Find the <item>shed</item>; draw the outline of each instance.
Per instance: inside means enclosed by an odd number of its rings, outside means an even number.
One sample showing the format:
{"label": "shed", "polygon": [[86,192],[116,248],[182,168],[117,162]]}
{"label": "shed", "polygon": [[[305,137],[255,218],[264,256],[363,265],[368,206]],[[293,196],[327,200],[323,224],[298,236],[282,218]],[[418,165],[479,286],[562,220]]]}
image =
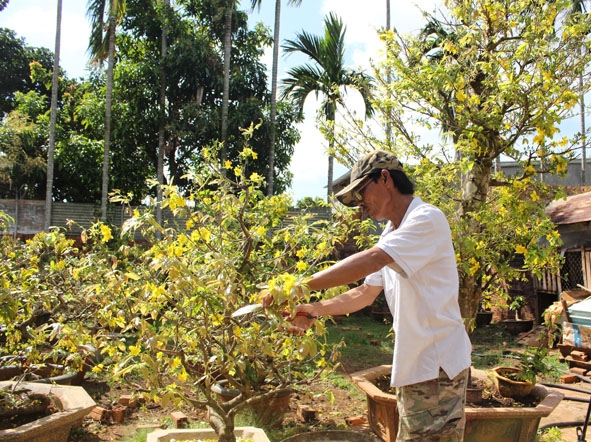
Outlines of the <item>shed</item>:
{"label": "shed", "polygon": [[551,202],[546,209],[546,213],[556,225],[563,242],[561,253],[564,257],[564,263],[558,274],[547,274],[542,278],[534,281],[534,287],[538,293],[555,295],[556,299],[561,292],[568,290],[575,290],[579,289],[579,284],[588,287],[591,282],[591,192],[586,192]]}

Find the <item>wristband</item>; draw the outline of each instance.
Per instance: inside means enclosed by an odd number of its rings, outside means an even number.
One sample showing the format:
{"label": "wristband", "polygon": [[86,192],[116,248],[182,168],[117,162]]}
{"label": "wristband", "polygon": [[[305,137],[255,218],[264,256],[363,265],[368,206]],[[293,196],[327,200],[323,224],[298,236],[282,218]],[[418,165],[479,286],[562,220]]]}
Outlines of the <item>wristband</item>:
{"label": "wristband", "polygon": [[[308,319],[317,319],[318,317],[311,314],[307,312],[302,311],[298,311],[295,315],[297,318],[298,316],[302,317],[302,316],[307,318]],[[291,316],[289,312],[290,311],[283,311],[283,316]]]}

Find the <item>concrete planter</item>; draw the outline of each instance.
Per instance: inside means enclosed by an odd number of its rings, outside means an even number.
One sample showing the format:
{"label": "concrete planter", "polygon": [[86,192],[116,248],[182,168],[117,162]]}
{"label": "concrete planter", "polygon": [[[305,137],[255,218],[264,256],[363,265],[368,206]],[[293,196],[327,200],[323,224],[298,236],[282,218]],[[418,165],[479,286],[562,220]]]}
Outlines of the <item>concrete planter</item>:
{"label": "concrete planter", "polygon": [[[21,382],[19,387],[28,389],[35,393],[51,395],[55,398],[61,411],[55,413],[19,427],[0,431],[0,440],[4,442],[67,442],[71,427],[82,420],[96,405],[94,401],[83,388],[78,386],[56,385],[28,382]],[[0,389],[14,383],[12,382],[0,382]]]}
{"label": "concrete planter", "polygon": [[[147,435],[147,442],[169,442],[173,440],[178,441],[184,441],[196,439],[210,439],[218,437],[213,429],[170,429],[168,430],[157,430]],[[250,439],[254,442],[270,442],[264,431],[258,428],[252,427],[237,427],[234,432],[237,437],[241,437],[246,439]]]}
{"label": "concrete planter", "polygon": [[[531,393],[541,401],[535,408],[476,408],[466,407],[466,426],[464,442],[532,442],[536,440],[536,434],[541,418],[549,415],[558,405],[563,397],[562,393],[548,389],[540,385],[536,385]],[[398,424],[398,415],[396,405],[396,396],[382,391],[375,386],[374,382],[378,377],[390,374],[391,366],[383,365],[352,374],[353,380],[360,389],[366,393],[368,404],[368,420],[371,428],[384,442],[395,441]],[[473,369],[473,378],[476,377]]]}

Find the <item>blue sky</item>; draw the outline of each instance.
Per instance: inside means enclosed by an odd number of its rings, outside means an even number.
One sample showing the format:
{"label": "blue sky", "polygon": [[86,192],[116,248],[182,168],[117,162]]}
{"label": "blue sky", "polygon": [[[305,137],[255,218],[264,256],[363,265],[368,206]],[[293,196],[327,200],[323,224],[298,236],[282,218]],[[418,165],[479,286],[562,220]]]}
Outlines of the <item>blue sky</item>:
{"label": "blue sky", "polygon": [[[287,5],[287,1],[282,0],[281,40],[292,39],[303,30],[315,34],[322,34],[324,17],[332,11],[341,17],[346,27],[346,62],[349,67],[369,70],[369,60],[379,60],[380,46],[375,29],[386,26],[386,0],[367,0],[363,3],[356,0],[303,0],[299,8]],[[315,120],[317,105],[313,97],[309,97],[305,106],[306,121],[300,125],[301,141],[296,147],[291,167],[294,178],[292,188],[289,192],[296,201],[306,196],[325,198],[326,192],[327,157],[325,151],[327,144],[318,130]],[[55,45],[55,25],[57,10],[57,0],[10,0],[6,9],[0,13],[0,26],[12,29],[31,46],[42,46],[53,50]],[[86,17],[87,0],[62,0],[62,27],[60,65],[65,69],[69,77],[85,77],[88,58],[86,50],[88,45],[89,23]],[[420,28],[422,21],[420,9],[432,12],[439,0],[427,0],[407,1],[391,0],[391,25],[403,33],[413,32]],[[263,21],[271,30],[274,22],[275,1],[265,0],[260,10],[252,11],[250,18],[253,23]],[[304,63],[305,59],[293,55],[288,57],[280,56],[279,71],[280,80],[291,66]],[[335,164],[335,178],[347,171],[345,167]],[[251,0],[242,0],[242,9],[249,12]],[[271,52],[269,48],[264,60],[271,69]]]}

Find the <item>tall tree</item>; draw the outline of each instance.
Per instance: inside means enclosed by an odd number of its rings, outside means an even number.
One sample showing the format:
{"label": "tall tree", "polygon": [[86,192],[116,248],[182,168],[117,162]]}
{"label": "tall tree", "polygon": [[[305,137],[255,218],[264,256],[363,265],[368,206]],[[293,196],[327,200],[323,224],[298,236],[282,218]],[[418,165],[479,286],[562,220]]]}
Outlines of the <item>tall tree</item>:
{"label": "tall tree", "polygon": [[55,39],[54,64],[52,76],[52,86],[50,116],[50,130],[48,151],[47,166],[46,196],[45,201],[45,218],[44,229],[48,232],[51,222],[51,213],[53,189],[54,157],[55,145],[55,138],[57,114],[59,81],[59,64],[60,52],[61,32],[62,0],[57,0],[56,34]]}
{"label": "tall tree", "polygon": [[[556,190],[539,179],[540,173],[564,174],[570,159],[578,149],[579,138],[560,136],[560,123],[570,115],[579,98],[579,76],[584,73],[589,59],[587,32],[591,25],[591,19],[584,15],[575,23],[566,23],[561,34],[554,31],[556,18],[567,12],[569,1],[540,2],[528,0],[445,0],[450,17],[428,16],[433,32],[431,36],[403,36],[393,31],[382,34],[387,46],[386,68],[378,75],[383,78],[391,68],[393,81],[389,88],[390,95],[384,94],[393,113],[397,154],[416,158],[414,170],[421,196],[440,205],[450,218],[458,260],[460,279],[459,301],[464,318],[473,319],[482,299],[506,294],[503,283],[521,279],[529,272],[540,275],[541,270],[557,264],[555,251],[560,239],[554,227],[544,214],[545,202],[555,197]],[[501,154],[521,165],[518,173],[510,175],[494,169],[495,161]],[[441,130],[444,137],[436,144],[423,141],[416,127]],[[521,266],[513,267],[509,263],[522,261]]]}
{"label": "tall tree", "polygon": [[[108,64],[107,71],[107,76],[105,112],[104,151],[102,174],[101,220],[105,221],[107,216],[107,207],[109,187],[109,175],[110,153],[112,98],[113,82],[113,75],[115,59],[116,31],[117,24],[125,12],[126,0],[89,0],[87,13],[91,20],[91,33],[89,45],[89,50],[93,61],[102,64],[106,59]],[[107,21],[105,22],[105,13],[107,13]]]}
{"label": "tall tree", "polygon": [[[268,164],[267,191],[267,196],[272,196],[274,192],[275,158],[276,119],[277,97],[278,64],[279,58],[280,36],[281,10],[281,0],[275,0],[274,32],[273,43],[272,74],[272,80],[270,106],[270,140]],[[258,7],[260,9],[263,0],[252,0],[252,8]],[[288,4],[297,6],[301,5],[301,0],[289,0]]]}
{"label": "tall tree", "polygon": [[234,13],[236,2],[235,0],[225,0],[225,24],[223,44],[224,56],[224,67],[223,90],[221,125],[221,140],[222,144],[221,157],[222,164],[227,159],[227,140],[229,103],[231,67],[232,33],[232,17]]}
{"label": "tall tree", "polygon": [[328,158],[327,199],[333,194],[334,137],[335,131],[334,123],[337,111],[337,105],[343,104],[343,90],[349,88],[359,91],[364,101],[365,107],[365,116],[369,118],[373,113],[371,97],[372,80],[368,75],[345,67],[344,53],[345,49],[344,41],[345,31],[342,21],[337,15],[331,13],[324,19],[325,31],[324,36],[320,37],[310,34],[305,31],[296,35],[296,40],[287,40],[283,47],[287,53],[299,52],[307,55],[313,63],[295,67],[288,71],[288,77],[283,80],[283,96],[291,98],[303,114],[304,102],[310,93],[314,92],[317,96],[322,94],[324,98],[322,108],[324,117],[332,129],[327,138],[329,143]]}
{"label": "tall tree", "polygon": [[168,27],[166,18],[170,4],[170,0],[163,0],[165,12],[163,19],[161,35],[160,77],[160,115],[158,139],[157,177],[157,180],[160,185],[157,190],[157,198],[156,219],[158,223],[162,223],[162,210],[161,206],[162,196],[162,186],[164,183],[164,158],[166,127],[166,89],[167,85],[165,63],[168,47]]}

